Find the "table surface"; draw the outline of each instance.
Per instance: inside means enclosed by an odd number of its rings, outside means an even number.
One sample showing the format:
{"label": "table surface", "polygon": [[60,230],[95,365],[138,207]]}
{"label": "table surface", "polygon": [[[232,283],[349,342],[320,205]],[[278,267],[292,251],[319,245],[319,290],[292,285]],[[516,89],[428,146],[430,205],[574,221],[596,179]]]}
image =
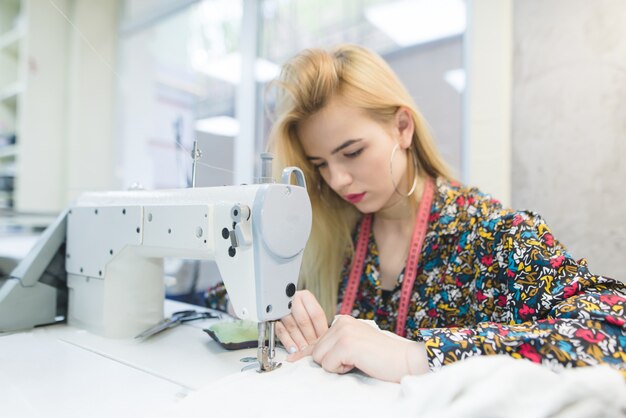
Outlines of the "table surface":
{"label": "table surface", "polygon": [[[225,350],[202,330],[218,320],[208,319],[179,325],[143,341],[123,339],[109,339],[63,324],[42,327],[27,331],[0,336],[0,408],[2,416],[13,417],[86,417],[160,416],[173,409],[179,401],[193,391],[226,376],[236,373],[245,365],[240,359],[247,356],[256,356],[256,349],[232,351]],[[178,302],[165,300],[165,315],[181,309],[203,309]]]}

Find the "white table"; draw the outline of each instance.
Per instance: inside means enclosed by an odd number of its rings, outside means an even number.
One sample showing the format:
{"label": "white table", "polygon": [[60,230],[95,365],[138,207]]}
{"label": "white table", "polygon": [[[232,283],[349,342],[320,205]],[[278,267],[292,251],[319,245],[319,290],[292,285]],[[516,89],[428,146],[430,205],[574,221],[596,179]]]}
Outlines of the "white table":
{"label": "white table", "polygon": [[[201,330],[215,320],[179,325],[145,341],[107,339],[64,325],[50,326],[0,337],[0,418],[59,417],[163,417],[180,407],[179,401],[204,386],[182,406],[195,417],[249,416],[248,412],[267,406],[265,416],[294,416],[311,417],[336,415],[372,417],[388,416],[411,417],[427,414],[431,416],[492,416],[496,410],[499,416],[518,416],[520,411],[533,407],[534,416],[546,416],[565,411],[565,415],[588,416],[591,404],[603,416],[620,416],[604,412],[618,410],[616,405],[623,402],[626,387],[620,374],[608,368],[584,368],[564,370],[560,375],[528,361],[515,360],[505,356],[476,357],[446,368],[442,372],[407,379],[400,385],[376,381],[356,373],[343,376],[323,372],[321,368],[301,362],[285,364],[277,373],[240,375],[240,358],[255,355],[256,350],[225,351]],[[165,301],[166,313],[189,308],[187,304]],[[281,403],[267,403],[275,395],[281,397]],[[216,385],[210,384],[230,375]],[[282,351],[277,359],[285,357]]]}
{"label": "white table", "polygon": [[[108,339],[62,324],[38,328],[28,331],[0,336],[0,417],[150,417],[159,416],[175,407],[177,402],[191,392],[216,380],[239,371],[245,364],[240,362],[241,357],[257,355],[255,349],[225,351],[202,330],[218,320],[210,319],[180,325],[144,341]],[[177,310],[189,309],[190,305],[172,301],[165,301],[166,316]]]}

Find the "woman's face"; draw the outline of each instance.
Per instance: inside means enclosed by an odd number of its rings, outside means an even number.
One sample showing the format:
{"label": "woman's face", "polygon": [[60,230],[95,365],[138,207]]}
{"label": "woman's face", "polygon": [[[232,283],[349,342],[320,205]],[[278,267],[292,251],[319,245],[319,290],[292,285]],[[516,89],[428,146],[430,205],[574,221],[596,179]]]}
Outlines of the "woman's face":
{"label": "woman's face", "polygon": [[[373,213],[392,206],[402,198],[394,189],[394,182],[400,191],[408,191],[406,176],[407,164],[406,149],[410,146],[413,134],[413,122],[407,110],[402,108],[398,111],[393,122],[385,125],[375,120],[362,109],[346,105],[339,99],[333,99],[322,109],[301,123],[298,130],[298,135],[307,158],[316,168],[329,187],[342,198],[351,203],[362,213]],[[393,149],[396,144],[400,146],[393,156],[393,183],[391,178],[390,161]]]}

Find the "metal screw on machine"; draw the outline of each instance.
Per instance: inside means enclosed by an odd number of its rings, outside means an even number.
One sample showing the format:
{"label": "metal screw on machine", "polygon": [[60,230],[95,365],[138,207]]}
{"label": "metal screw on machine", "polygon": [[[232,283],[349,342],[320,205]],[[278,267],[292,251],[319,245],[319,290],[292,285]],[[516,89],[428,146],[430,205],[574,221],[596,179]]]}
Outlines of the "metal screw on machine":
{"label": "metal screw on machine", "polygon": [[249,207],[245,205],[241,205],[237,204],[239,205],[234,205],[231,209],[231,216],[232,220],[236,223],[250,219],[251,211]]}
{"label": "metal screw on machine", "polygon": [[251,214],[251,210],[247,205],[235,204],[231,209],[230,214],[233,221],[233,230],[226,230],[228,237],[224,231],[222,233],[225,239],[230,238],[232,248],[238,248],[243,242],[243,245],[249,244],[249,238],[247,239],[245,234],[240,228],[239,230],[241,222],[249,221]]}
{"label": "metal screw on machine", "polygon": [[192,187],[195,188],[196,186],[196,169],[198,160],[202,157],[202,152],[198,147],[197,140],[194,140],[194,142],[193,149],[191,153],[191,157],[193,161],[192,168]]}

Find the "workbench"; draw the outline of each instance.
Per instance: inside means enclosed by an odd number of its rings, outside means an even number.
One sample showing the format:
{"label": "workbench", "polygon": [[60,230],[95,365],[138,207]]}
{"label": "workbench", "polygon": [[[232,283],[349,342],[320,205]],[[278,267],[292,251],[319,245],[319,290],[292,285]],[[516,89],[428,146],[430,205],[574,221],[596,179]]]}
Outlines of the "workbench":
{"label": "workbench", "polygon": [[[0,417],[158,417],[175,408],[178,402],[192,392],[223,377],[238,372],[245,364],[239,361],[244,356],[256,356],[256,349],[232,351],[225,350],[202,330],[218,320],[209,319],[178,325],[144,341],[105,338],[64,324],[51,325],[0,336]],[[173,301],[165,300],[166,316],[178,310],[201,308]]]}

